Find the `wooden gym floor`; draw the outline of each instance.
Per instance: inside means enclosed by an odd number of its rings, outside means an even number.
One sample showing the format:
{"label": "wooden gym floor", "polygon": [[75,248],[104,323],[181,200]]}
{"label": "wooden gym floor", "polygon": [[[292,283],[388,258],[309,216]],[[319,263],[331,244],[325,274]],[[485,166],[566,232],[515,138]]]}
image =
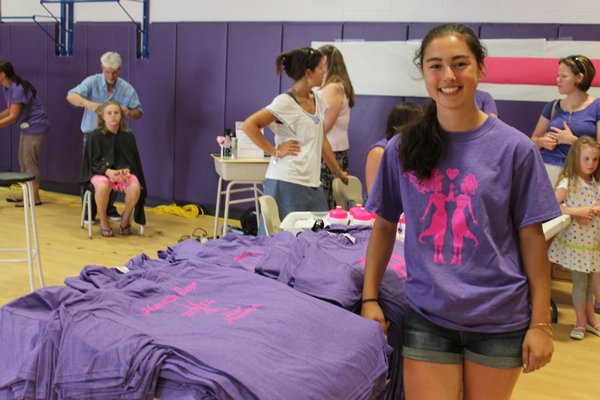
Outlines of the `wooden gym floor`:
{"label": "wooden gym floor", "polygon": [[[114,237],[104,238],[99,235],[99,225],[93,226],[93,240],[87,238],[87,229],[80,229],[79,224],[81,207],[79,197],[47,192],[42,194],[43,206],[36,207],[36,211],[42,263],[46,285],[62,285],[65,277],[76,276],[84,265],[96,264],[110,267],[123,264],[130,258],[143,252],[156,259],[156,252],[176,243],[182,235],[190,235],[197,228],[204,228],[210,237],[213,230],[213,216],[204,216],[191,219],[173,215],[155,214],[152,209],[146,209],[147,223],[144,236],[138,236],[136,224],[132,236],[122,237],[118,235],[118,222],[113,222]],[[583,341],[574,341],[567,336],[574,323],[574,314],[571,304],[569,282],[552,281],[552,295],[559,308],[559,322],[554,325],[555,351],[552,363],[543,369],[528,375],[522,375],[513,394],[514,400],[600,400],[600,338],[588,333]],[[4,200],[15,192],[0,187],[0,247],[24,247],[23,212]],[[28,277],[26,263],[18,264],[0,264],[0,306],[29,292]],[[0,255],[14,258],[16,255],[6,253]],[[118,209],[122,211],[122,205],[117,204]]]}

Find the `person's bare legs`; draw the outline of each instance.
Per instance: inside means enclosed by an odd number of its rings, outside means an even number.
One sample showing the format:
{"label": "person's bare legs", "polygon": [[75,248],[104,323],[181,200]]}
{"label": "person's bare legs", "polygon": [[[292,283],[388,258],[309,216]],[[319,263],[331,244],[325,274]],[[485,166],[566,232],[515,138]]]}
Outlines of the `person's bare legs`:
{"label": "person's bare legs", "polygon": [[32,185],[33,191],[34,203],[38,204],[41,203],[41,199],[39,191],[40,191],[40,184],[35,182],[33,182]]}
{"label": "person's bare legs", "polygon": [[506,369],[494,368],[477,364],[466,360],[464,366],[464,400],[477,400],[481,399],[492,400],[509,400],[521,372],[521,368],[512,368]]}
{"label": "person's bare legs", "polygon": [[574,306],[576,317],[576,326],[581,327],[585,327],[587,322],[587,308],[588,308],[586,303],[582,304],[574,304]]}
{"label": "person's bare legs", "polygon": [[427,362],[405,358],[403,366],[404,388],[406,400],[458,400],[461,392],[463,375],[463,366],[459,364],[440,364]]}
{"label": "person's bare legs", "polygon": [[596,312],[600,314],[600,272],[594,272],[596,273],[592,273],[593,290],[594,294],[595,302],[595,306]]}
{"label": "person's bare legs", "polygon": [[112,230],[107,216],[107,208],[110,192],[111,194],[111,188],[106,184],[101,184],[94,185],[95,193],[95,200],[97,208],[97,213],[100,220],[101,229],[105,231]]}
{"label": "person's bare legs", "polygon": [[585,304],[585,311],[586,321],[590,326],[594,327],[597,325],[597,321],[594,309],[594,301],[590,301]]}
{"label": "person's bare legs", "polygon": [[129,227],[132,213],[139,199],[141,191],[141,186],[137,183],[133,183],[125,188],[125,209],[122,215],[122,220],[120,226],[123,230]]}

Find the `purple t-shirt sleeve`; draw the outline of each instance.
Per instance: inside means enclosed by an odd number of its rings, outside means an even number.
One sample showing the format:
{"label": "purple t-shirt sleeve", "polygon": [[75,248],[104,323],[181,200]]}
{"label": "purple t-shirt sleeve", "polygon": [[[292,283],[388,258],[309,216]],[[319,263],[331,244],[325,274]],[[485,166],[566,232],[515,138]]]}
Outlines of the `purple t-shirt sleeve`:
{"label": "purple t-shirt sleeve", "polygon": [[537,148],[533,146],[529,146],[529,148],[517,154],[515,161],[517,165],[516,170],[520,172],[513,175],[513,189],[510,203],[514,226],[519,229],[534,223],[544,222],[560,215],[561,211],[556,199],[551,183],[545,169],[540,153]]}
{"label": "purple t-shirt sleeve", "polygon": [[488,114],[494,113],[494,114],[498,115],[498,111],[495,102],[493,98],[489,93],[477,90],[475,96],[475,101],[477,108],[484,112]]}
{"label": "purple t-shirt sleeve", "polygon": [[8,100],[7,98],[9,105],[16,104],[21,104],[26,105],[29,101],[29,99],[24,90],[23,86],[19,85],[13,85],[13,87],[11,91],[10,89]]}
{"label": "purple t-shirt sleeve", "polygon": [[552,108],[555,100],[552,101],[547,103],[546,103],[542,111],[542,114],[540,114],[546,118],[546,119],[550,120],[551,112],[552,112]]}

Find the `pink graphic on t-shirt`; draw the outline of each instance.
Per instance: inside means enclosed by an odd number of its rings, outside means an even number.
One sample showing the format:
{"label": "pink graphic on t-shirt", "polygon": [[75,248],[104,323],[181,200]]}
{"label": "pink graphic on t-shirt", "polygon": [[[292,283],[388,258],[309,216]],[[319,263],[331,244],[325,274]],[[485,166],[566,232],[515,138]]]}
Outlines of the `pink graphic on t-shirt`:
{"label": "pink graphic on t-shirt", "polygon": [[[248,317],[254,311],[263,305],[261,304],[254,304],[250,307],[244,308],[237,306],[232,309],[225,307],[216,307],[217,300],[211,299],[204,299],[198,302],[193,301],[188,298],[183,298],[188,294],[196,290],[197,286],[196,282],[192,281],[183,288],[175,287],[173,289],[177,294],[168,295],[155,304],[149,305],[147,304],[139,309],[147,318],[159,310],[164,309],[175,302],[186,310],[181,315],[187,317],[191,317],[200,313],[204,315],[214,314],[222,316],[224,320],[230,325],[239,320]],[[179,300],[183,300],[184,304]]]}
{"label": "pink graphic on t-shirt", "polygon": [[241,264],[246,268],[251,269],[249,270],[254,270],[260,259],[257,256],[265,255],[265,252],[261,250],[249,250],[244,252],[234,257],[234,261],[235,261]]}
{"label": "pink graphic on t-shirt", "polygon": [[433,236],[434,253],[433,260],[436,263],[446,264],[443,257],[443,250],[448,218],[445,205],[449,198],[441,192],[443,187],[443,175],[435,168],[430,181],[435,182],[434,189],[434,193],[430,195],[424,214],[421,216],[420,221],[423,222],[428,214],[432,206],[436,207],[434,209],[430,226],[419,235],[419,242],[424,243],[423,238],[429,236]]}
{"label": "pink graphic on t-shirt", "polygon": [[[453,182],[460,176],[460,170],[455,168],[448,168],[443,176],[437,169],[433,170],[431,179],[420,180],[411,173],[407,174],[411,185],[420,193],[427,193],[434,191],[429,197],[427,205],[423,214],[419,219],[422,223],[431,212],[431,221],[429,226],[422,231],[418,238],[420,243],[426,243],[423,239],[429,236],[433,236],[433,262],[439,264],[446,264],[443,254],[449,219],[450,220],[453,239],[453,254],[450,264],[462,264],[462,254],[465,238],[473,240],[474,246],[478,246],[478,240],[473,233],[469,230],[467,216],[470,215],[474,225],[478,224],[473,211],[471,196],[476,193],[478,186],[478,181],[475,175],[470,173],[466,175],[460,186],[460,194],[454,195],[455,186]],[[446,207],[449,202],[456,205],[450,218]],[[447,196],[442,192],[446,178],[450,181]],[[467,209],[470,214],[465,214]]]}
{"label": "pink graphic on t-shirt", "polygon": [[437,185],[438,180],[444,179],[438,169],[434,169],[432,173],[432,177],[428,179],[422,180],[418,178],[413,174],[408,172],[403,175],[408,176],[409,181],[412,186],[416,188],[419,193],[428,193],[434,191]]}
{"label": "pink graphic on t-shirt", "polygon": [[140,310],[145,316],[149,316],[150,314],[159,310],[165,308],[170,304],[174,302],[178,299],[178,295],[169,295],[171,296],[167,296],[160,301],[152,305],[147,305],[149,304],[144,305]]}
{"label": "pink graphic on t-shirt", "polygon": [[404,280],[406,280],[407,276],[406,263],[404,257],[400,255],[396,254],[392,254],[392,255],[388,264],[388,268],[392,269],[396,274],[399,277]]}
{"label": "pink graphic on t-shirt", "polygon": [[189,284],[184,288],[174,287],[173,290],[181,296],[185,296],[188,293],[196,289],[196,282],[192,282]]}
{"label": "pink graphic on t-shirt", "polygon": [[168,306],[178,300],[179,296],[184,296],[188,293],[195,290],[197,285],[195,281],[193,281],[186,285],[183,289],[179,287],[174,287],[173,290],[178,294],[170,295],[165,297],[160,301],[152,305],[145,305],[139,310],[146,316],[150,316],[150,314],[155,312]]}
{"label": "pink graphic on t-shirt", "polygon": [[467,225],[467,221],[464,209],[468,208],[472,221],[476,226],[478,223],[473,212],[470,194],[474,194],[478,187],[478,181],[474,174],[468,173],[460,185],[461,190],[461,194],[455,197],[451,194],[453,198],[448,200],[456,202],[456,206],[451,219],[453,239],[453,256],[450,264],[462,264],[462,251],[465,237],[475,241],[474,246],[478,246],[478,240],[469,229]]}
{"label": "pink graphic on t-shirt", "polygon": [[[397,274],[400,278],[405,280],[407,277],[406,263],[403,256],[395,253],[393,253],[390,258],[390,260],[388,263],[387,268],[389,268]],[[364,267],[366,263],[366,257],[362,256],[359,260],[359,265]]]}
{"label": "pink graphic on t-shirt", "polygon": [[459,172],[459,170],[455,168],[450,168],[446,169],[446,176],[452,181],[458,176]]}
{"label": "pink graphic on t-shirt", "polygon": [[187,304],[182,304],[180,305],[188,310],[181,315],[189,317],[201,312],[205,314],[209,314],[225,310],[228,310],[225,308],[218,308],[212,307],[216,302],[216,300],[203,300],[198,303],[196,303],[186,300]]}
{"label": "pink graphic on t-shirt", "polygon": [[258,308],[262,306],[261,304],[255,304],[245,309],[240,308],[242,307],[237,307],[232,311],[230,311],[223,313],[225,320],[228,324],[232,324],[236,321],[248,317],[250,313],[254,312]]}

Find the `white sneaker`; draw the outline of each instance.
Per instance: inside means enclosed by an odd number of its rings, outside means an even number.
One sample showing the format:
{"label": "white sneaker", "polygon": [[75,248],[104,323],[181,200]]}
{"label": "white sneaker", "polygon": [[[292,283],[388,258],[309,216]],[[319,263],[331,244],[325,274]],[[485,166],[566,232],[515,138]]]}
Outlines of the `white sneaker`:
{"label": "white sneaker", "polygon": [[[95,225],[99,222],[96,220],[92,220],[91,223],[93,225]],[[89,222],[86,218],[84,221],[84,225],[88,225],[89,223]]]}

